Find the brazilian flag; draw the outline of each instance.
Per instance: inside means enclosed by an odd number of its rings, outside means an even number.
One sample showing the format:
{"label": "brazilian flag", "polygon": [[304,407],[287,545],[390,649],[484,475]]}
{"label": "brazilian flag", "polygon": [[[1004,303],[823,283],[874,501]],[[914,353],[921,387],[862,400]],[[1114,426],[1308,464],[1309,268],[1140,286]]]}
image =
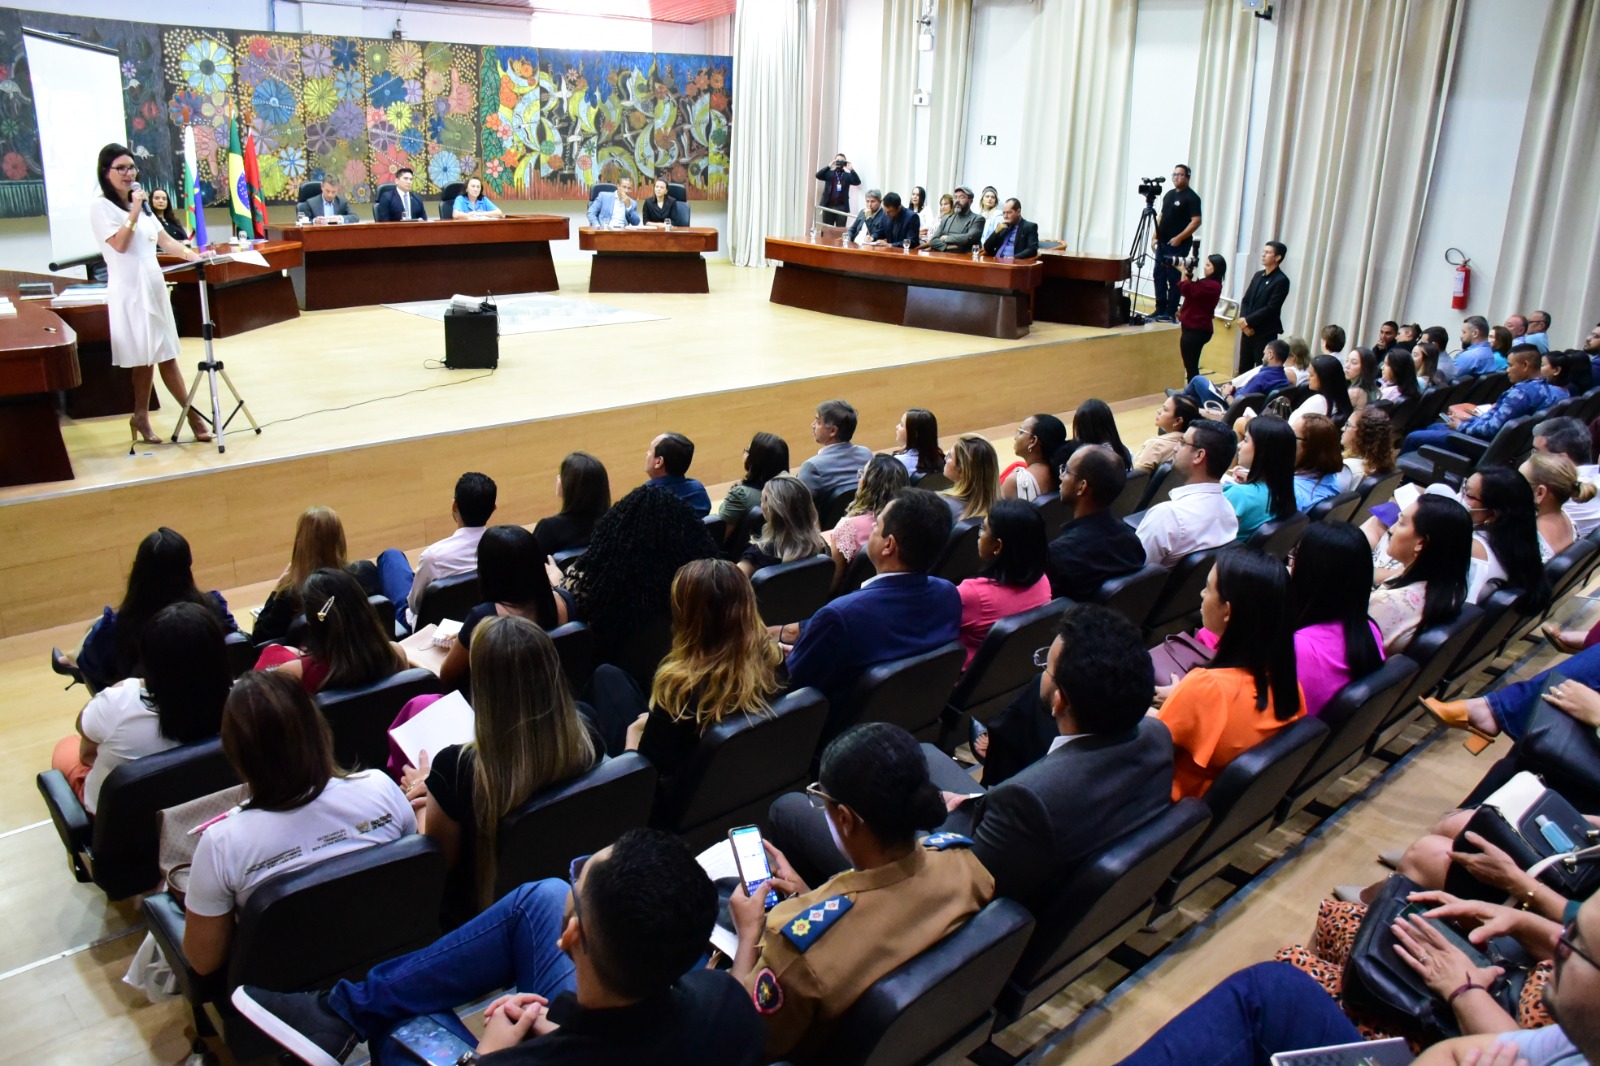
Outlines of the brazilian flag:
{"label": "brazilian flag", "polygon": [[228,180],[231,227],[234,234],[244,233],[247,237],[253,236],[254,230],[250,204],[251,203],[236,115],[230,122],[230,139],[228,161]]}

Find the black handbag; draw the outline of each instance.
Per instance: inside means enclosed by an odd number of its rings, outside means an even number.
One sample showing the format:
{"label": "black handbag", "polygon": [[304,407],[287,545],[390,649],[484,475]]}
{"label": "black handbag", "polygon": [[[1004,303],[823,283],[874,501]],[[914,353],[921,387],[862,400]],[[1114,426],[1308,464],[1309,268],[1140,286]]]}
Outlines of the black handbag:
{"label": "black handbag", "polygon": [[[1466,840],[1467,833],[1477,833],[1491,844],[1506,852],[1519,867],[1526,871],[1545,858],[1594,844],[1600,833],[1559,793],[1545,787],[1513,824],[1495,801],[1498,791],[1481,804],[1455,842],[1456,851],[1471,852],[1478,850]],[[1540,881],[1569,899],[1584,900],[1600,888],[1600,864],[1558,862],[1539,874]],[[1497,889],[1488,891],[1462,868],[1452,865],[1445,889],[1461,897],[1500,899],[1505,894]]]}
{"label": "black handbag", "polygon": [[[1420,975],[1395,952],[1396,940],[1390,927],[1403,915],[1431,909],[1431,904],[1413,904],[1408,897],[1421,888],[1402,875],[1394,874],[1384,883],[1376,900],[1370,905],[1357,933],[1343,975],[1343,1001],[1348,1009],[1392,1031],[1408,1034],[1428,1042],[1461,1035],[1451,1006],[1427,987]],[[1509,937],[1496,938],[1482,948],[1472,945],[1463,934],[1443,921],[1434,921],[1434,925],[1478,966],[1500,965],[1506,972],[1488,991],[1514,1017],[1523,984],[1534,961]]]}
{"label": "black handbag", "polygon": [[[1530,716],[1526,730],[1516,747],[1518,765],[1539,774],[1548,787],[1565,794],[1581,808],[1600,793],[1600,739],[1595,730],[1543,700],[1541,693]],[[1563,680],[1553,672],[1545,689]]]}

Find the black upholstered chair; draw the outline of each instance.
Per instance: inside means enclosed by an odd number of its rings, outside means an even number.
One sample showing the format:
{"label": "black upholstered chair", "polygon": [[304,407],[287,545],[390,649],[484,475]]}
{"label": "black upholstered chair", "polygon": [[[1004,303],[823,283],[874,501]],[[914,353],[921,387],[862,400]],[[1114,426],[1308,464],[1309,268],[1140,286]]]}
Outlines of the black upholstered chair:
{"label": "black upholstered chair", "polygon": [[[1152,483],[1156,473],[1142,470],[1129,471],[1123,488],[1109,508],[1110,512],[1119,519],[1124,519],[1139,509],[1139,505]],[[1165,464],[1165,472],[1159,466],[1156,472],[1164,477],[1166,472],[1170,471],[1170,464]]]}
{"label": "black upholstered chair", "polygon": [[305,181],[300,184],[297,193],[297,204],[302,205],[308,204],[311,200],[321,195],[321,180],[316,181]]}
{"label": "black upholstered chair", "polygon": [[1154,642],[1187,628],[1193,616],[1199,614],[1201,594],[1206,585],[1211,570],[1224,548],[1213,548],[1193,552],[1181,558],[1170,571],[1166,582],[1152,607],[1146,622],[1147,639]]}
{"label": "black upholstered chair", "polygon": [[1310,763],[1290,788],[1279,809],[1279,821],[1283,820],[1303,809],[1338,779],[1358,765],[1365,756],[1366,744],[1390,714],[1396,702],[1417,672],[1417,664],[1406,656],[1397,654],[1389,658],[1377,672],[1344,685],[1322,708],[1317,718],[1329,728],[1329,735]]}
{"label": "black upholstered chair", "polygon": [[587,551],[587,545],[569,548],[553,553],[552,560],[564,575],[572,564]]}
{"label": "black upholstered chair", "polygon": [[616,183],[610,182],[597,182],[590,185],[588,193],[588,200],[592,203],[598,196],[601,192],[615,192],[617,187]]}
{"label": "black upholstered chair", "polygon": [[658,780],[654,766],[634,751],[614,758],[607,758],[578,778],[539,793],[500,820],[497,835],[497,857],[494,895],[496,899],[526,882],[567,875],[571,858],[601,850],[629,829],[647,826]]}
{"label": "black upholstered chair", "polygon": [[766,567],[756,572],[751,579],[761,619],[770,626],[805,620],[827,603],[835,574],[834,560],[827,554]]}
{"label": "black upholstered chair", "polygon": [[1359,524],[1370,516],[1372,508],[1392,500],[1395,491],[1403,481],[1403,476],[1397,472],[1391,472],[1387,474],[1365,476],[1354,491],[1361,493],[1360,501],[1351,520]]}
{"label": "black upholstered chair", "polygon": [[764,514],[760,505],[749,508],[732,529],[728,530],[723,545],[724,558],[737,562],[751,542],[760,537],[764,528]]}
{"label": "black upholstered chair", "polygon": [[1518,603],[1527,597],[1522,588],[1502,587],[1495,590],[1479,604],[1484,616],[1473,636],[1446,671],[1436,690],[1442,699],[1453,699],[1464,689],[1477,671],[1493,662],[1519,622],[1534,613],[1532,609],[1526,614],[1518,609]]}
{"label": "black upholstered chair", "polygon": [[847,567],[838,586],[833,592],[833,599],[859,590],[863,583],[874,576],[875,568],[867,551],[858,551]]}
{"label": "black upholstered chair", "polygon": [[958,583],[978,573],[981,564],[977,544],[984,518],[970,518],[956,522],[945,545],[929,570],[930,576],[942,578],[953,583]]}
{"label": "black upholstered chair", "polygon": [[885,721],[901,726],[919,740],[937,742],[939,738],[941,715],[960,676],[965,658],[965,649],[959,642],[953,641],[923,654],[879,664],[866,670],[851,688],[830,710],[824,743],[851,726],[864,722]]}
{"label": "black upholstered chair", "polygon": [[1051,540],[1058,536],[1065,524],[1073,518],[1072,511],[1061,500],[1058,493],[1041,494],[1033,501],[1045,522],[1047,540]]}
{"label": "black upholstered chair", "polygon": [[472,608],[483,602],[476,570],[431,581],[422,592],[416,612],[416,629],[445,620],[463,621]]}
{"label": "black upholstered chair", "polygon": [[1350,522],[1362,498],[1361,492],[1353,489],[1318,502],[1307,513],[1310,522]]}
{"label": "black upholstered chair", "polygon": [[714,543],[720,546],[725,543],[729,531],[725,520],[714,510],[702,518],[702,522],[707,532],[712,538]]}
{"label": "black upholstered chair", "polygon": [[392,190],[396,188],[395,182],[385,182],[379,184],[375,189],[371,206],[371,210],[374,221],[376,221],[376,207],[378,203],[383,197],[386,190]]}
{"label": "black upholstered chair", "polygon": [[580,620],[561,625],[549,633],[555,646],[563,671],[573,692],[581,692],[593,671],[594,640],[592,630]]}
{"label": "black upholstered chair", "polygon": [[1308,515],[1296,511],[1288,517],[1263,523],[1247,540],[1245,546],[1257,549],[1279,560],[1285,559],[1298,542],[1309,522]]}
{"label": "black upholstered chair", "polygon": [[[1131,509],[1129,513],[1145,511],[1154,506],[1167,500],[1175,488],[1179,487],[1177,480],[1171,477],[1171,460],[1159,465],[1149,476],[1144,494],[1140,498],[1137,506]],[[1128,492],[1125,486],[1124,493]]]}
{"label": "black upholstered chair", "polygon": [[691,225],[691,212],[686,185],[680,183],[668,182],[668,195],[675,201],[672,214],[672,225],[685,227]]}
{"label": "black upholstered chair", "polygon": [[236,630],[224,635],[224,649],[230,675],[236,679],[252,668],[258,657],[258,651],[248,635]]}
{"label": "black upholstered chair", "polygon": [[968,716],[985,724],[1007,706],[1022,687],[1037,684],[1040,669],[1032,663],[1035,650],[1051,644],[1063,612],[1071,602],[1061,598],[1003,619],[993,625],[950,695],[947,719],[958,735],[963,721]]}
{"label": "black upholstered chair", "polygon": [[333,733],[335,761],[345,768],[384,769],[389,753],[388,730],[405,703],[416,696],[440,692],[438,676],[423,668],[409,668],[373,684],[343,689],[324,689],[313,697],[326,718]]}
{"label": "black upholstered chair", "polygon": [[844,516],[846,511],[855,498],[857,487],[854,483],[833,491],[814,495],[819,517],[820,528],[825,531],[833,529]]}
{"label": "black upholstered chair", "polygon": [[1483,621],[1483,611],[1474,604],[1464,604],[1458,617],[1450,622],[1419,631],[1404,650],[1405,655],[1417,663],[1419,669],[1402,693],[1388,716],[1369,742],[1367,750],[1369,754],[1387,746],[1422,712],[1418,699],[1434,691],[1445,678],[1447,672],[1471,641]]}
{"label": "black upholstered chair", "polygon": [[95,884],[114,902],[154,889],[162,879],[159,863],[159,814],[163,810],[238,784],[238,778],[222,751],[220,739],[212,738],[129,761],[112,769],[101,786],[95,815],[91,818],[61,772],[52,769],[38,774],[35,781],[66,852],[77,881]]}
{"label": "black upholstered chair", "polygon": [[656,670],[671,648],[673,633],[671,615],[663,615],[657,618],[642,620],[610,650],[596,648],[597,662],[608,662],[627,672],[645,693],[650,692]]}
{"label": "black upholstered chair", "polygon": [[454,202],[458,196],[464,195],[467,186],[465,182],[458,181],[446,185],[440,193],[439,204],[439,216],[441,220],[449,220],[453,218]]}
{"label": "black upholstered chair", "polygon": [[1533,428],[1547,416],[1543,411],[1506,421],[1489,442],[1461,432],[1452,432],[1449,436],[1450,448],[1426,443],[1417,451],[1401,456],[1397,464],[1406,480],[1426,486],[1441,481],[1458,488],[1473,472],[1493,466],[1518,464],[1531,452]]}
{"label": "black upholstered chair", "polygon": [[1137,627],[1143,627],[1169,579],[1169,572],[1160,566],[1150,565],[1130,573],[1106,580],[1093,597],[1093,601],[1116,611]]}

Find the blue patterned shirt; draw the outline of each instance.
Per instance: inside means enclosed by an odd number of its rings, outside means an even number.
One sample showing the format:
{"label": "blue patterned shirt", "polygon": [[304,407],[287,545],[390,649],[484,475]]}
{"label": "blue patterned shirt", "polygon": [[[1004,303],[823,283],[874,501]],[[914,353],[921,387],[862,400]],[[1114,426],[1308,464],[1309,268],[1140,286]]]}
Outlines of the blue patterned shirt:
{"label": "blue patterned shirt", "polygon": [[1479,439],[1491,440],[1509,420],[1542,411],[1559,401],[1568,398],[1568,391],[1537,377],[1514,385],[1501,396],[1489,412],[1466,421],[1458,427],[1459,431]]}

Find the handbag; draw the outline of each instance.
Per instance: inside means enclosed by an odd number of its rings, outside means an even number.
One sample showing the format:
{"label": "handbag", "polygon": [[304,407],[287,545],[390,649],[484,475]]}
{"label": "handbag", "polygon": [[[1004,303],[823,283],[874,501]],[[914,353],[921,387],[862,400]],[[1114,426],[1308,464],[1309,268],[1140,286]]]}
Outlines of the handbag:
{"label": "handbag", "polygon": [[[1591,805],[1600,793],[1600,739],[1595,730],[1545,701],[1542,690],[1532,711],[1524,734],[1515,747],[1519,764],[1538,774],[1549,788],[1555,789],[1574,800],[1580,808]],[[1552,672],[1544,689],[1563,681],[1557,672]]]}
{"label": "handbag", "polygon": [[[1600,833],[1561,794],[1544,786],[1535,775],[1523,770],[1484,800],[1455,841],[1455,850],[1469,852],[1478,850],[1466,840],[1467,832],[1480,834],[1486,841],[1506,852],[1521,869],[1528,870],[1540,860],[1594,843]],[[1600,887],[1600,867],[1592,863],[1556,863],[1539,874],[1539,881],[1570,899],[1586,899]],[[1454,894],[1481,898],[1485,887],[1462,868],[1452,864],[1445,888]],[[1500,898],[1504,893],[1491,890],[1490,898]]]}
{"label": "handbag", "polygon": [[[1427,1042],[1461,1035],[1451,1006],[1429,989],[1419,974],[1396,953],[1396,941],[1391,926],[1404,915],[1429,910],[1431,905],[1410,903],[1409,896],[1421,888],[1402,875],[1394,874],[1384,883],[1357,931],[1343,975],[1343,998],[1345,1006],[1393,1031],[1415,1035]],[[1434,920],[1432,924],[1479,966],[1501,965],[1506,973],[1488,991],[1504,1009],[1515,1017],[1523,984],[1534,961],[1509,937],[1496,937],[1480,949],[1446,922]]]}
{"label": "handbag", "polygon": [[1166,685],[1174,674],[1180,679],[1193,669],[1207,666],[1212,660],[1215,651],[1192,634],[1181,633],[1166,637],[1163,642],[1149,651],[1157,685]]}
{"label": "handbag", "polygon": [[158,814],[158,864],[168,888],[181,898],[186,893],[189,869],[201,835],[192,830],[213,820],[243,803],[249,797],[246,785],[240,784],[161,810]]}
{"label": "handbag", "polygon": [[1263,413],[1287,420],[1293,412],[1294,405],[1290,398],[1285,396],[1278,396],[1265,406]]}

